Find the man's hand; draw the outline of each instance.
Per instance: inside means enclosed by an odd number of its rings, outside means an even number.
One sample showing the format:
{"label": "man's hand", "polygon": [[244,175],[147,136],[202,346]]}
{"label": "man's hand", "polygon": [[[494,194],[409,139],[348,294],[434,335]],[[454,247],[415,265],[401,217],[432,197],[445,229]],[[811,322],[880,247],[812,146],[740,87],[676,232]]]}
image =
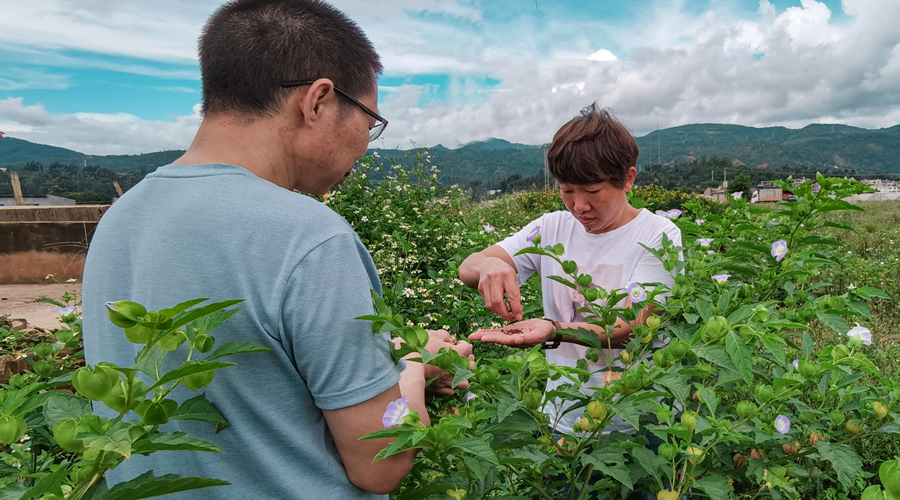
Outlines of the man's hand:
{"label": "man's hand", "polygon": [[517,280],[516,270],[502,259],[488,256],[478,268],[479,277],[478,284],[478,291],[485,303],[487,309],[509,321],[522,320],[523,314],[520,291]]}
{"label": "man's hand", "polygon": [[531,319],[511,324],[501,329],[485,329],[479,330],[469,335],[469,339],[521,348],[528,348],[551,339],[555,336],[555,328],[552,322],[541,319]]}
{"label": "man's hand", "polygon": [[[453,377],[446,371],[436,366],[430,365],[423,365],[424,371],[424,377],[426,381],[435,379],[425,387],[425,393],[427,397],[452,396],[456,390],[466,390],[469,385],[468,381],[463,381],[457,388],[452,387]],[[471,344],[464,341],[458,341],[445,330],[428,330],[429,340],[425,348],[429,353],[436,354],[442,349],[451,349],[470,360],[470,369],[474,369],[474,358]],[[408,360],[421,359],[415,352],[403,357]],[[393,338],[396,349],[404,341],[399,338]]]}

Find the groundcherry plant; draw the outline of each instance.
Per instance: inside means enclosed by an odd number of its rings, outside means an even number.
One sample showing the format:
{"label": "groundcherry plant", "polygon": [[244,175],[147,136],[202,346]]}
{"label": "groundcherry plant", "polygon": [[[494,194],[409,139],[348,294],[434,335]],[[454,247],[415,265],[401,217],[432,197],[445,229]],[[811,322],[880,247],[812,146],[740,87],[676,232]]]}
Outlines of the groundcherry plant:
{"label": "groundcherry plant", "polygon": [[[211,332],[238,312],[238,308],[226,309],[242,301],[236,300],[200,305],[208,299],[195,299],[161,311],[148,311],[138,303],[123,300],[106,304],[110,321],[121,328],[129,341],[142,347],[136,356],[134,367],[123,367],[104,362],[70,371],[56,361],[60,354],[80,331],[80,321],[75,310],[62,311],[69,328],[57,332],[58,344],[35,345],[32,363],[34,371],[18,375],[0,390],[0,443],[10,446],[12,458],[31,457],[32,465],[28,467],[25,460],[5,461],[3,498],[36,499],[40,498],[120,500],[146,498],[195,489],[230,484],[225,480],[173,475],[155,476],[152,471],[108,489],[103,479],[106,472],[134,455],[146,455],[162,451],[222,452],[214,443],[189,437],[186,433],[161,431],[160,426],[171,420],[187,420],[207,422],[218,430],[227,426],[225,419],[203,393],[181,402],[171,398],[170,394],[178,385],[199,392],[213,380],[217,370],[235,365],[220,360],[231,355],[266,351],[270,349],[248,342],[229,341],[217,348]],[[92,413],[92,402],[100,402],[118,414],[112,419]],[[185,356],[185,360],[178,368],[165,372],[162,364],[170,356]],[[69,384],[74,388],[75,394],[61,387]],[[14,476],[12,481],[5,477],[11,468]]]}
{"label": "groundcherry plant", "polygon": [[[790,188],[799,201],[779,204],[776,210],[751,207],[741,196],[731,198],[717,214],[691,203],[666,215],[681,228],[684,244],[681,248],[665,238],[661,248],[648,248],[672,275],[673,286],[639,282],[619,290],[602,290],[570,260],[561,244],[543,245],[537,234],[526,252],[556,261],[562,273],[552,278],[584,296],[588,303],[581,311],[589,322],[611,333],[616,320],[642,318],[624,349],[614,351],[594,333],[583,329],[561,332],[589,346],[586,359],[607,358],[613,368],[605,373],[603,387],[584,387],[591,374],[587,359],[572,368],[549,365],[538,346],[500,359],[479,359],[467,394],[452,407],[436,410],[427,429],[413,412],[396,406],[385,413],[386,429],[369,436],[397,438],[378,458],[414,447],[423,450],[411,474],[392,498],[619,499],[636,492],[662,500],[684,498],[814,498],[826,485],[859,495],[872,474],[865,471],[852,443],[873,434],[900,435],[900,385],[882,376],[870,358],[873,334],[866,325],[872,300],[890,299],[883,291],[863,285],[838,295],[824,292],[830,285],[817,279],[823,266],[840,265],[840,245],[828,232],[848,228],[829,221],[825,215],[837,210],[859,210],[843,199],[868,189],[854,181],[817,176],[817,191],[812,181],[793,187],[789,179],[781,187]],[[573,434],[557,433],[543,409],[556,405],[579,416]],[[896,461],[889,461],[881,478],[885,490],[866,489],[866,498],[894,498]],[[373,318],[375,332],[396,331],[405,323],[383,305],[379,316]],[[604,431],[614,416],[635,428],[633,434]],[[460,380],[470,376],[460,363],[443,362]],[[552,391],[543,391],[548,380],[565,382]],[[652,304],[655,314],[641,313]]]}

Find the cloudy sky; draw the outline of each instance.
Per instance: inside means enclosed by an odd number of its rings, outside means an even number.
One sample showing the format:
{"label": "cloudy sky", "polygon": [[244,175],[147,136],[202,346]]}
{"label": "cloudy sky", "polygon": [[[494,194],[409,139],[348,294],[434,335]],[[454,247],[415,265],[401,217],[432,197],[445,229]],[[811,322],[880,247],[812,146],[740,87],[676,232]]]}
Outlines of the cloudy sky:
{"label": "cloudy sky", "polygon": [[[556,128],[593,100],[611,108],[639,135],[679,124],[707,122],[800,128],[810,123],[844,123],[873,129],[900,124],[900,0],[334,0],[334,4],[358,22],[383,56],[386,70],[379,82],[380,113],[391,121],[379,147],[445,144],[450,147],[491,137],[532,144],[548,142]],[[0,0],[0,129],[10,136],[93,154],[125,154],[186,148],[201,119],[197,113],[200,91],[195,42],[203,23],[220,2],[202,0]]]}

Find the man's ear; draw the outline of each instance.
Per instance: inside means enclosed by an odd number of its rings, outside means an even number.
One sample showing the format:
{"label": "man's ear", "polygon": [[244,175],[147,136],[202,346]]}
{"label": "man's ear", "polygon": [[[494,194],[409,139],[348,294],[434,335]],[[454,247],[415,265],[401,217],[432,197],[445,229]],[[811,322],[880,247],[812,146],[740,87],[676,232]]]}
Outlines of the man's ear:
{"label": "man's ear", "polygon": [[314,126],[315,122],[321,119],[329,104],[336,104],[336,97],[333,91],[334,85],[330,79],[323,78],[316,81],[303,91],[303,89],[299,89],[294,95],[291,100],[291,105],[298,115],[298,121],[307,126]]}

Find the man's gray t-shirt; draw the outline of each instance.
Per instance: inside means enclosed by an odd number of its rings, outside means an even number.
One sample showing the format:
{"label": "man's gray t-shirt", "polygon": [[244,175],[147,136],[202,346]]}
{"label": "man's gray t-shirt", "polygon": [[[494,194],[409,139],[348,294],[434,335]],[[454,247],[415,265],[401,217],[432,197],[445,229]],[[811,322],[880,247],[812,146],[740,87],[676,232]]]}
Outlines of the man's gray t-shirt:
{"label": "man's gray t-shirt", "polygon": [[[170,473],[224,479],[233,485],[183,493],[182,498],[250,499],[382,499],[350,484],[321,410],[341,409],[369,400],[396,385],[402,368],[391,361],[387,338],[372,334],[370,323],[353,319],[373,312],[370,290],[382,291],[372,258],[346,221],[326,206],[310,198],[278,187],[235,165],[172,165],[160,168],[134,187],[105,213],[91,242],[83,280],[84,345],[88,364],[106,361],[130,367],[141,347],[127,341],[122,330],[109,323],[104,306],[106,301],[133,300],[155,311],[187,300],[206,297],[214,301],[243,298],[242,311],[213,332],[217,347],[230,340],[254,342],[271,348],[273,352],[247,354],[224,359],[238,364],[218,371],[206,394],[231,425],[216,435],[208,422],[169,421],[162,430],[181,431],[219,445],[224,453],[158,452],[147,457],[133,456],[107,475],[111,484],[127,480],[151,469],[158,475]],[[170,371],[185,359],[186,347],[181,345],[165,368]],[[180,387],[171,394],[180,401],[198,394]],[[109,409],[98,405],[96,410],[113,417]]]}

